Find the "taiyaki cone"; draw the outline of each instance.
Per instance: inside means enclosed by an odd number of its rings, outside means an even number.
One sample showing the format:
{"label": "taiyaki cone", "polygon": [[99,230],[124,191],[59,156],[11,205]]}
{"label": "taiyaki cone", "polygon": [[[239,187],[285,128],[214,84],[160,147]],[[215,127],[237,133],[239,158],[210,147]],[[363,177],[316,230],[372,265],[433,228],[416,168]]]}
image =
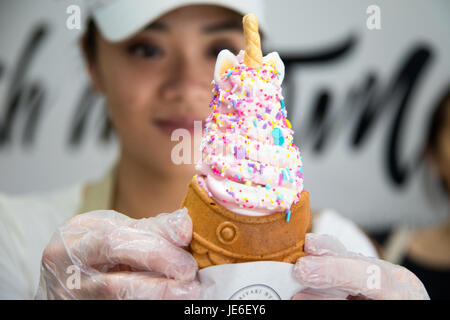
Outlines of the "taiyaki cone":
{"label": "taiyaki cone", "polygon": [[311,212],[308,192],[303,190],[299,201],[291,206],[290,222],[286,222],[286,212],[279,212],[264,216],[248,216],[237,214],[226,209],[209,197],[205,191],[194,178],[189,185],[187,194],[181,206],[186,207],[193,222],[193,237],[189,249],[201,269],[213,265],[258,261],[276,261],[294,263],[299,258],[305,255],[303,249],[306,233],[311,229]]}

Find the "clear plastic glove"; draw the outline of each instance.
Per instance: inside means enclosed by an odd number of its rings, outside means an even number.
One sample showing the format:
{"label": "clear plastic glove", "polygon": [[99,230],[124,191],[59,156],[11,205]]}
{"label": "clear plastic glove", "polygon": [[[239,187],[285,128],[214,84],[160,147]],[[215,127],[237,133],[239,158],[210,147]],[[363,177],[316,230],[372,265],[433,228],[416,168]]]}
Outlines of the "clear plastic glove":
{"label": "clear plastic glove", "polygon": [[297,260],[293,272],[295,277],[299,282],[308,287],[293,296],[292,299],[310,300],[333,299],[360,299],[389,300],[400,299],[404,300],[415,299],[429,299],[429,296],[423,284],[414,274],[404,267],[382,260],[365,256],[347,251],[341,242],[333,236],[310,233],[306,235],[305,246],[306,256]]}
{"label": "clear plastic glove", "polygon": [[73,217],[56,231],[43,253],[41,265],[41,278],[35,299],[197,299],[200,293],[200,284],[196,278],[198,267],[194,257],[182,248],[190,243],[192,235],[192,222],[185,208],[169,214],[161,214],[156,217],[136,220],[114,211],[108,210],[93,211]]}

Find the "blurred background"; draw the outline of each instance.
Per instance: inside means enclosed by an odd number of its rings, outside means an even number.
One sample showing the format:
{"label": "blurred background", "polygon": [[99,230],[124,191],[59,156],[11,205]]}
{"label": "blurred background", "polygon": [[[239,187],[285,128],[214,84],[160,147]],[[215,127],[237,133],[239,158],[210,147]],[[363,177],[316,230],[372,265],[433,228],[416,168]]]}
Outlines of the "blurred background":
{"label": "blurred background", "polygon": [[[446,219],[449,211],[448,202],[423,159],[423,144],[431,110],[450,82],[450,2],[446,0],[398,0],[356,1],[279,0],[266,2],[268,7],[266,20],[269,26],[265,51],[278,51],[287,65],[284,87],[289,116],[296,134],[295,140],[303,155],[305,170],[305,185],[311,196],[313,209],[331,208],[350,218],[378,239],[398,225],[421,226],[438,223]],[[83,1],[29,0],[0,1],[0,192],[15,194],[45,191],[99,178],[114,161],[118,151],[115,137],[108,123],[102,99],[92,93],[77,45],[77,39],[84,30],[66,28],[68,6],[75,4],[83,8]],[[374,4],[379,8],[380,28],[372,28],[369,6]]]}

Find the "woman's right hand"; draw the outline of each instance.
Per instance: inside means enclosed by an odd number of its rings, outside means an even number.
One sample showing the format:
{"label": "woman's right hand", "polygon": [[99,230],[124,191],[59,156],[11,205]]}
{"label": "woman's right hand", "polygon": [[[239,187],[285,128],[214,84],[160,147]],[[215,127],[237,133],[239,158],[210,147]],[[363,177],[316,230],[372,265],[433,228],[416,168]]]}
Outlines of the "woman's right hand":
{"label": "woman's right hand", "polygon": [[192,235],[192,223],[186,209],[180,209],[170,214],[161,214],[156,217],[136,220],[111,210],[100,210],[74,216],[56,231],[43,253],[41,265],[41,277],[36,299],[197,299],[200,294],[200,284],[196,278],[198,267],[194,257],[182,248],[190,243]]}

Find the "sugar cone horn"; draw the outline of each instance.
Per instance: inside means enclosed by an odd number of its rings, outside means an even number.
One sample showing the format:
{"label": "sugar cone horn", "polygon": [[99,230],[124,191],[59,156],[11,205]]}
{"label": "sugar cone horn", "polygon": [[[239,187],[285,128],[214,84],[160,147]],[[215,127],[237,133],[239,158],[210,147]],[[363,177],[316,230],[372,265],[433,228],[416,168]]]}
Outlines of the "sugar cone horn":
{"label": "sugar cone horn", "polygon": [[255,14],[246,14],[243,19],[243,24],[245,40],[245,49],[244,62],[247,67],[253,68],[257,69],[262,67],[262,52],[261,48],[260,37],[258,27],[258,22],[257,18]]}

